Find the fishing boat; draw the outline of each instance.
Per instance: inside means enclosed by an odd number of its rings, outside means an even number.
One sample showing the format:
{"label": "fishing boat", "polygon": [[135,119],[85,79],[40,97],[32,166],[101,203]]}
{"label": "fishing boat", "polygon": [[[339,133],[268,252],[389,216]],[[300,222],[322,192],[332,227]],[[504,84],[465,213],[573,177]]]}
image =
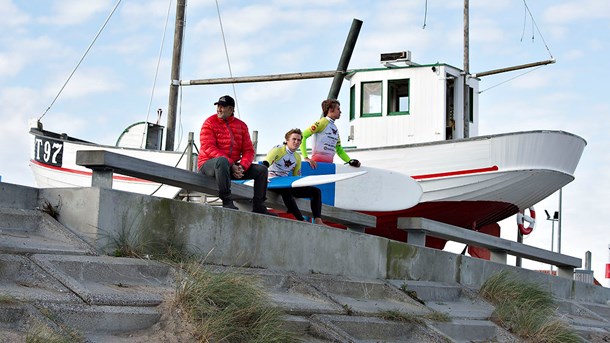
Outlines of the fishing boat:
{"label": "fishing boat", "polygon": [[[401,217],[423,217],[458,226],[499,235],[498,222],[531,207],[574,180],[574,173],[586,144],[585,139],[567,132],[540,130],[478,136],[478,78],[470,76],[465,80],[463,70],[444,64],[419,65],[410,61],[408,51],[394,55],[402,57],[387,63],[387,67],[356,71],[350,75],[350,130],[347,143],[355,147],[346,149],[350,156],[380,168],[400,171],[418,180],[424,193],[418,205],[406,210],[371,213],[378,217],[378,226],[366,232],[404,241],[407,235],[396,227],[396,218]],[[431,239],[428,245],[442,248],[445,241]]]}
{"label": "fishing boat", "polygon": [[[346,78],[350,81],[349,132],[343,143],[350,157],[365,161],[368,165],[402,172],[416,179],[424,190],[421,202],[414,207],[398,211],[384,211],[368,212],[378,218],[377,227],[365,229],[369,233],[404,241],[407,234],[395,228],[397,217],[419,216],[499,236],[499,228],[496,223],[534,205],[574,180],[574,173],[586,144],[584,139],[568,132],[539,130],[479,136],[478,85],[481,77],[490,73],[470,74],[467,68],[462,69],[443,63],[419,64],[412,61],[410,51],[381,54],[382,67],[347,71],[348,58],[343,58],[337,71],[322,73],[317,77],[335,77],[331,91]],[[35,120],[31,126],[32,146],[30,164],[38,187],[85,187],[91,184],[91,173],[74,163],[77,150],[104,149],[181,168],[193,169],[192,150],[180,152],[161,150],[163,126],[145,122],[133,127],[116,146],[103,146],[68,136],[44,130],[41,123]],[[115,175],[112,187],[122,190],[170,198],[179,197],[180,189],[143,180]],[[193,81],[182,80],[172,84],[172,92],[180,85],[222,83],[218,80]],[[427,246],[444,248],[444,240],[429,239]],[[271,76],[264,80],[292,79],[290,74]],[[167,141],[173,140],[172,125],[168,118]],[[232,77],[228,82],[249,82]],[[264,78],[248,78],[255,83]],[[179,75],[172,75],[172,80],[180,80]]]}

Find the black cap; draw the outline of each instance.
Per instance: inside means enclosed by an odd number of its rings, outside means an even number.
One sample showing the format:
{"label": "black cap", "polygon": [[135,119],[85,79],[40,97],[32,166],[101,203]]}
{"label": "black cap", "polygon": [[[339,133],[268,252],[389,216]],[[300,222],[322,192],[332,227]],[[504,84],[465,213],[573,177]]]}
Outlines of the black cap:
{"label": "black cap", "polygon": [[233,98],[232,97],[228,95],[223,95],[225,96],[220,97],[218,101],[214,103],[214,105],[231,106],[235,106],[235,102]]}

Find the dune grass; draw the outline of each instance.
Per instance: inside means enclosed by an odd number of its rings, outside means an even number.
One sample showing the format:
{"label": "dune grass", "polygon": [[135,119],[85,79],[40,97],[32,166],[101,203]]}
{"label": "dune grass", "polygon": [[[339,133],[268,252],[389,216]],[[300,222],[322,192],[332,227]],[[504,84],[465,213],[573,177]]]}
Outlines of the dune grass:
{"label": "dune grass", "polygon": [[500,272],[487,280],[480,289],[479,294],[496,306],[492,317],[493,321],[520,337],[532,342],[542,342],[565,343],[582,342],[581,338],[570,328],[568,324],[555,317],[556,305],[550,293],[544,290],[540,285],[519,280],[513,275],[508,272]]}
{"label": "dune grass", "polygon": [[77,343],[84,342],[83,338],[77,337],[71,337],[67,335],[59,333],[48,327],[42,324],[35,324],[27,331],[25,339],[25,343]]}
{"label": "dune grass", "polygon": [[184,265],[183,272],[176,294],[176,305],[181,308],[195,328],[195,333],[201,342],[250,342],[257,343],[270,342],[294,342],[298,341],[295,336],[284,328],[282,320],[282,311],[272,306],[264,291],[253,277],[228,271],[214,272],[204,269],[200,263],[191,262]]}

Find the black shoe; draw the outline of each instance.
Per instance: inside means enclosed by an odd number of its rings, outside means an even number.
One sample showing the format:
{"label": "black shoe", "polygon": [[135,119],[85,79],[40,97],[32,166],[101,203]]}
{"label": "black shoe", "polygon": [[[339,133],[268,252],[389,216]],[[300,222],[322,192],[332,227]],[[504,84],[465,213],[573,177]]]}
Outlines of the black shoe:
{"label": "black shoe", "polygon": [[223,200],[223,202],[222,207],[228,209],[238,210],[238,207],[236,207],[232,200]]}
{"label": "black shoe", "polygon": [[278,217],[278,214],[268,211],[266,207],[253,207],[253,208],[252,212],[255,213],[272,216],[277,217]]}

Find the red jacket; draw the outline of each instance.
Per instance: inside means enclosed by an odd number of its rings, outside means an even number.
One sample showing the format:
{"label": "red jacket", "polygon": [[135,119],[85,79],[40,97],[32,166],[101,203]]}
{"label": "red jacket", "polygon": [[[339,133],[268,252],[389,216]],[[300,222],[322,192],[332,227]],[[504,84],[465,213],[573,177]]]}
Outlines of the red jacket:
{"label": "red jacket", "polygon": [[198,168],[201,168],[204,162],[210,159],[223,156],[226,157],[231,165],[239,160],[245,171],[248,169],[255,157],[255,153],[248,129],[247,125],[242,121],[233,115],[226,120],[218,118],[216,113],[205,120],[200,131],[200,150],[198,158]]}

